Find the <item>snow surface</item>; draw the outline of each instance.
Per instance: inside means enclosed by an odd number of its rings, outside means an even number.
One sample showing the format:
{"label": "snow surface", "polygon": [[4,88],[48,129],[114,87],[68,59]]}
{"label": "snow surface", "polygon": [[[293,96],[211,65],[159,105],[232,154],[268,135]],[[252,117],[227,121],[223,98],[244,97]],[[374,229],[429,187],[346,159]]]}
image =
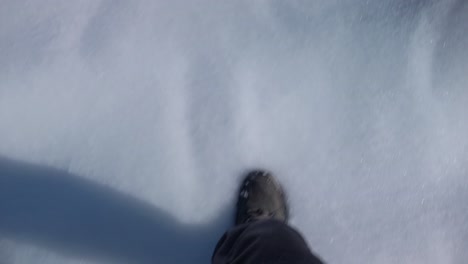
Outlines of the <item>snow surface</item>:
{"label": "snow surface", "polygon": [[173,0],[143,1],[103,0],[59,1],[2,0],[0,4],[0,155],[0,263],[208,263],[215,243],[229,224],[238,183],[243,172],[250,168],[263,167],[274,171],[287,190],[292,210],[292,224],[302,232],[313,250],[329,263],[467,263],[468,251],[468,1],[379,0],[257,1]]}

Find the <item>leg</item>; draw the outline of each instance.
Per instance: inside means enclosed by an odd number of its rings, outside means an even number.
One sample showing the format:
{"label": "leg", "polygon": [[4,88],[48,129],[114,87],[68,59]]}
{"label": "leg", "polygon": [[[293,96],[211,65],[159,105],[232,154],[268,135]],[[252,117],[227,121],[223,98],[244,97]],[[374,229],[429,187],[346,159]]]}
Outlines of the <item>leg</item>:
{"label": "leg", "polygon": [[212,258],[212,263],[216,264],[235,263],[239,263],[248,264],[252,263],[287,264],[320,264],[322,261],[312,254],[306,243],[300,234],[286,224],[276,220],[268,219],[240,225],[233,228],[224,235],[218,243]]}

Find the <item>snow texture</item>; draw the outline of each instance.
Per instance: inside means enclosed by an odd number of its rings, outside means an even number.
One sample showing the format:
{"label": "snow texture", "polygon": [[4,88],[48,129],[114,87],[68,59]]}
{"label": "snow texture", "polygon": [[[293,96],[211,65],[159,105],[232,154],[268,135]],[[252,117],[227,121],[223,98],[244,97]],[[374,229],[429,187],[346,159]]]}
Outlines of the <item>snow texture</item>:
{"label": "snow texture", "polygon": [[468,1],[462,0],[325,0],[191,1],[99,0],[59,1],[1,0],[0,5],[0,186],[0,263],[208,263],[215,243],[232,221],[235,196],[242,174],[249,168],[268,168],[275,173],[287,191],[292,211],[292,225],[300,230],[313,250],[330,263],[467,263],[468,250]]}

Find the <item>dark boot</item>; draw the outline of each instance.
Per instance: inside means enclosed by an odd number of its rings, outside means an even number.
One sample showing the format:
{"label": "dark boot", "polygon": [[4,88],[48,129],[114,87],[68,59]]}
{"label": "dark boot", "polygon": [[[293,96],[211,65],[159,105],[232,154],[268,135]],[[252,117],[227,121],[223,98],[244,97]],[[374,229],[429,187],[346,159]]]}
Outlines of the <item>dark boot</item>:
{"label": "dark boot", "polygon": [[288,219],[288,210],[283,189],[280,185],[269,172],[258,170],[248,173],[241,186],[237,204],[236,225],[264,219],[274,219],[286,223]]}

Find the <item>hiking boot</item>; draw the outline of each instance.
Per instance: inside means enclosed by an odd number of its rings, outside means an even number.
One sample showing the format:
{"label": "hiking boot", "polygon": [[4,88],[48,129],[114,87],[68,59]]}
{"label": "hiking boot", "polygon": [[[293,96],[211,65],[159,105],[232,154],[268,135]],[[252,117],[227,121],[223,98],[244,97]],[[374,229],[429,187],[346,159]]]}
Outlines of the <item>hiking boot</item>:
{"label": "hiking boot", "polygon": [[237,204],[236,225],[264,219],[275,219],[286,223],[288,219],[288,210],[284,193],[282,188],[280,185],[269,172],[260,170],[255,170],[248,173],[241,186]]}

